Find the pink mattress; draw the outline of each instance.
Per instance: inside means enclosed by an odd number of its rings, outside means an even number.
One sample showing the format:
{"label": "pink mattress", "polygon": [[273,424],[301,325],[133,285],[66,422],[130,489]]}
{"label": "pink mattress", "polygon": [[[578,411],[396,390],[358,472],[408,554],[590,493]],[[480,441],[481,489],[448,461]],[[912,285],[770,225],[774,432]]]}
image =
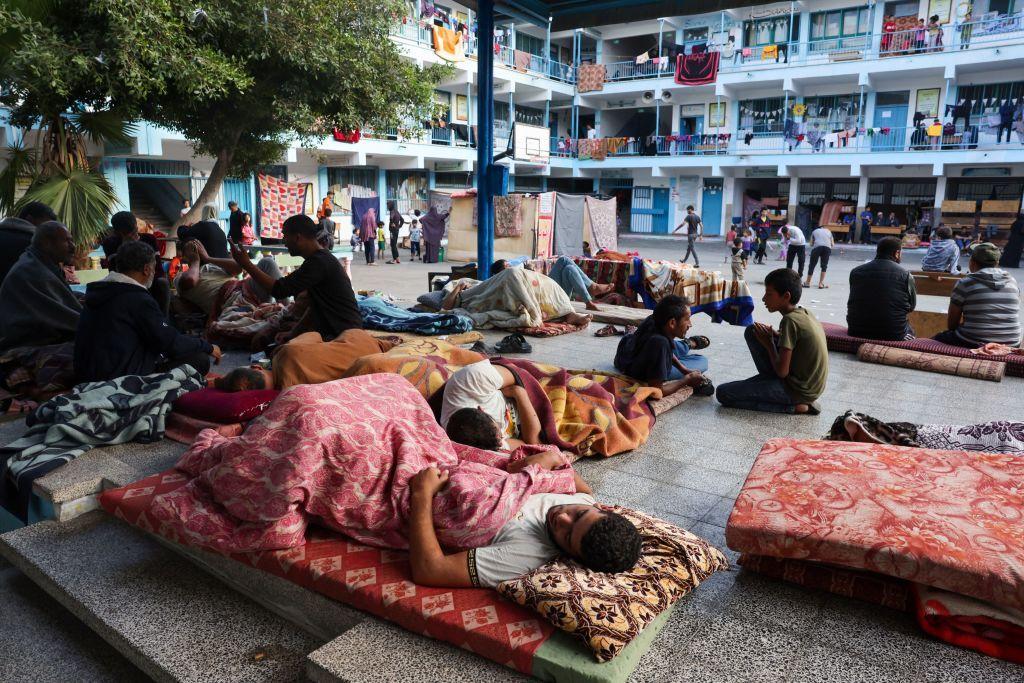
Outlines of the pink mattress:
{"label": "pink mattress", "polygon": [[1007,376],[1024,377],[1024,356],[1017,355],[999,356],[978,356],[972,353],[970,349],[944,344],[931,339],[916,339],[908,341],[894,341],[874,340],[850,336],[844,326],[823,322],[822,325],[824,329],[828,348],[833,351],[849,353],[856,353],[862,344],[869,343],[890,347],[915,350],[949,356],[965,358],[978,358],[1005,363]]}
{"label": "pink mattress", "polygon": [[742,553],[824,562],[878,573],[960,593],[1001,606],[1024,609],[1024,459],[1017,455],[935,450],[862,443],[777,439],[768,442],[759,454],[738,497],[726,529],[728,547]]}

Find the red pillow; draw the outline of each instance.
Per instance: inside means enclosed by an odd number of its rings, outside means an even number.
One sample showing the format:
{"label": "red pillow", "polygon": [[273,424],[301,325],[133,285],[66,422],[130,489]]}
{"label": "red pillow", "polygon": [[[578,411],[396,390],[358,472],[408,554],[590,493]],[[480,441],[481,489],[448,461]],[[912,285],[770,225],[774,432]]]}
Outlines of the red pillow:
{"label": "red pillow", "polygon": [[184,394],[174,403],[174,410],[184,415],[212,422],[226,424],[247,422],[259,416],[277,396],[280,392],[273,389],[228,392],[213,388],[205,388]]}

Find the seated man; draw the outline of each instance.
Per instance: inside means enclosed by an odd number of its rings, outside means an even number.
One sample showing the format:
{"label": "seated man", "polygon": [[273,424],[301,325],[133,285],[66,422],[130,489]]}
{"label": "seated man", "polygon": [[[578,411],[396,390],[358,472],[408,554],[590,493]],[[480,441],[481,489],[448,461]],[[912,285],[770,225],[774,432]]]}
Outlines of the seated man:
{"label": "seated man", "polygon": [[908,322],[908,314],[916,308],[916,289],[912,275],[900,265],[902,252],[901,239],[894,237],[885,237],[877,243],[875,260],[856,267],[850,273],[850,291],[847,316],[848,332],[850,336],[879,340],[901,340],[913,338],[913,332]]}
{"label": "seated man", "polygon": [[[182,252],[182,260],[190,267],[176,277],[174,284],[178,295],[181,299],[197,306],[208,316],[212,314],[216,305],[221,288],[227,283],[236,279],[243,269],[231,258],[216,258],[209,255],[204,244],[197,239],[185,243]],[[275,260],[269,256],[261,259],[256,266],[259,270],[266,273],[275,280],[282,276]],[[269,290],[260,286],[258,282],[253,281],[251,290],[261,304],[269,302],[271,297]]]}
{"label": "seated man", "polygon": [[152,283],[156,266],[153,249],[141,241],[127,241],[116,252],[117,271],[111,271],[105,279],[88,285],[84,309],[79,321],[75,342],[74,362],[77,379],[81,382],[105,381],[128,375],[145,375],[189,364],[203,375],[209,372],[211,354],[216,362],[222,357],[219,348],[199,338],[181,334],[171,326],[148,290]]}
{"label": "seated man", "polygon": [[636,332],[625,335],[619,342],[614,361],[616,369],[649,385],[661,388],[664,395],[670,395],[684,386],[694,387],[697,394],[703,396],[713,396],[714,386],[700,373],[708,369],[708,361],[704,356],[690,353],[691,348],[706,348],[710,341],[705,337],[685,338],[692,324],[688,303],[684,298],[671,294],[658,302],[652,314],[642,322]]}
{"label": "seated man", "polygon": [[494,365],[487,359],[464,367],[453,374],[445,383],[440,418],[440,424],[452,441],[487,450],[512,449],[524,444],[542,444],[542,430],[539,417],[525,390],[517,385],[515,375],[505,367]]}
{"label": "seated man", "polygon": [[30,246],[36,227],[45,222],[57,220],[57,216],[50,207],[39,202],[30,202],[23,207],[17,217],[9,217],[0,221],[0,285],[25,250]]}
{"label": "seated man", "polygon": [[313,332],[305,333],[277,348],[273,356],[272,369],[268,370],[257,366],[235,369],[216,381],[216,389],[231,392],[274,388],[281,390],[301,384],[315,384],[341,379],[356,360],[368,355],[386,352],[395,346],[394,342],[374,337],[361,329],[351,329],[325,343],[319,333]]}
{"label": "seated man", "polygon": [[115,254],[124,243],[131,241],[141,241],[153,249],[155,262],[155,275],[150,291],[165,317],[168,313],[170,304],[170,287],[159,256],[159,245],[155,237],[150,234],[140,234],[138,230],[138,222],[134,214],[129,211],[122,211],[113,215],[111,219],[112,233],[102,240],[101,244],[107,263],[107,268],[116,272],[117,268]]}
{"label": "seated man", "polygon": [[1001,251],[992,243],[981,243],[972,249],[968,267],[970,274],[957,281],[951,294],[947,318],[948,329],[936,335],[934,339],[944,343],[967,348],[977,348],[989,343],[997,343],[1015,347],[1021,343],[1020,294],[1018,284],[1012,276],[998,267]]}
{"label": "seated man", "polygon": [[283,241],[290,255],[303,257],[304,261],[298,269],[287,276],[276,279],[252,263],[246,250],[236,243],[231,243],[231,254],[234,261],[252,277],[254,282],[280,300],[306,292],[309,294],[313,328],[325,340],[333,339],[347,329],[362,329],[362,320],[350,280],[338,260],[318,242],[319,226],[309,217],[299,213],[287,219],[282,226]]}
{"label": "seated man", "polygon": [[828,372],[828,353],[823,328],[810,312],[796,305],[800,301],[802,288],[800,274],[790,269],[777,269],[766,276],[763,302],[769,312],[781,312],[783,316],[779,331],[775,332],[771,326],[760,323],[747,327],[744,335],[758,374],[752,378],[718,385],[717,397],[722,406],[769,412],[817,414],[821,410],[814,404],[825,389]]}
{"label": "seated man", "polygon": [[[592,281],[572,259],[566,256],[559,256],[547,275],[555,281],[570,298],[582,301],[588,310],[599,310],[593,302],[593,298],[611,293],[615,289],[613,284],[598,284]],[[509,266],[503,258],[492,264],[491,272],[492,276],[504,270]]]}
{"label": "seated man", "polygon": [[[616,573],[631,570],[640,556],[642,541],[640,534],[630,521],[620,515],[597,508],[590,487],[576,474],[576,494],[537,494],[530,496],[516,515],[502,527],[487,546],[446,554],[438,541],[433,519],[433,498],[448,483],[449,473],[429,466],[410,480],[409,556],[413,581],[427,586],[495,588],[500,583],[523,575],[562,555],[569,557],[595,572]],[[562,455],[549,451],[509,464],[508,471],[517,471],[532,463],[550,469],[562,464]]]}
{"label": "seated man", "polygon": [[932,240],[920,266],[922,271],[950,273],[959,271],[958,265],[960,254],[960,248],[952,238],[952,230],[942,224],[936,231],[936,239]]}
{"label": "seated man", "polygon": [[494,327],[511,329],[527,327],[538,327],[548,320],[562,320],[574,325],[582,325],[590,322],[591,317],[575,313],[568,296],[556,282],[543,274],[521,268],[506,268],[483,282],[467,278],[448,283],[445,287],[446,295],[440,307],[444,310],[463,309],[478,327]]}
{"label": "seated man", "polygon": [[215,259],[229,259],[227,239],[223,230],[218,223],[212,220],[202,220],[190,226],[182,226],[177,229],[177,236],[180,244],[184,244],[195,239],[200,242],[209,256]]}
{"label": "seated man", "polygon": [[0,287],[0,352],[27,346],[37,347],[68,342],[74,338],[82,306],[67,282],[62,266],[74,264],[75,246],[70,230],[58,221],[47,221],[35,229],[31,245],[21,256]]}

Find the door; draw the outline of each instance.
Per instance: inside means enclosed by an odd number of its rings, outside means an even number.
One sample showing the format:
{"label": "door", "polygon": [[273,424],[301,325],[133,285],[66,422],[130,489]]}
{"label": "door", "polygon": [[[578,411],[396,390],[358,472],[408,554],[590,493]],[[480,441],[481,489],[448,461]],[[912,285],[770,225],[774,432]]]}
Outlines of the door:
{"label": "door", "polygon": [[240,210],[244,213],[252,213],[250,183],[250,179],[226,178],[223,184],[222,194],[225,202],[225,209],[229,202],[234,201],[238,204]]}
{"label": "door", "polygon": [[634,187],[631,210],[631,231],[641,233],[668,234],[669,188]]}
{"label": "door", "polygon": [[872,139],[872,151],[903,151],[906,138],[906,130],[908,110],[908,106],[904,104],[895,104],[891,105],[876,105],[873,126],[882,129],[888,128],[889,132],[880,131],[875,133]]}
{"label": "door", "polygon": [[719,179],[706,179],[703,186],[701,208],[701,217],[704,228],[704,235],[721,235],[723,194],[723,181]]}

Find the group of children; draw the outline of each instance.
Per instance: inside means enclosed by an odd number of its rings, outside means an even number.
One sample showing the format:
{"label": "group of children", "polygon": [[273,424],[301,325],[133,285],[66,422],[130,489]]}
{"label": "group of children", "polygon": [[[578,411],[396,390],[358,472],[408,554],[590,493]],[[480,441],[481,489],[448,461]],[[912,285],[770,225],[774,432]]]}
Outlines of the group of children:
{"label": "group of children", "polygon": [[[411,260],[422,259],[422,240],[423,234],[419,219],[421,215],[421,210],[413,210],[413,218],[410,224],[409,245],[411,256]],[[378,221],[376,231],[377,244],[377,254],[384,254],[388,239],[383,221]],[[359,232],[354,230],[350,242],[354,253],[364,248],[364,244],[359,238]]]}

